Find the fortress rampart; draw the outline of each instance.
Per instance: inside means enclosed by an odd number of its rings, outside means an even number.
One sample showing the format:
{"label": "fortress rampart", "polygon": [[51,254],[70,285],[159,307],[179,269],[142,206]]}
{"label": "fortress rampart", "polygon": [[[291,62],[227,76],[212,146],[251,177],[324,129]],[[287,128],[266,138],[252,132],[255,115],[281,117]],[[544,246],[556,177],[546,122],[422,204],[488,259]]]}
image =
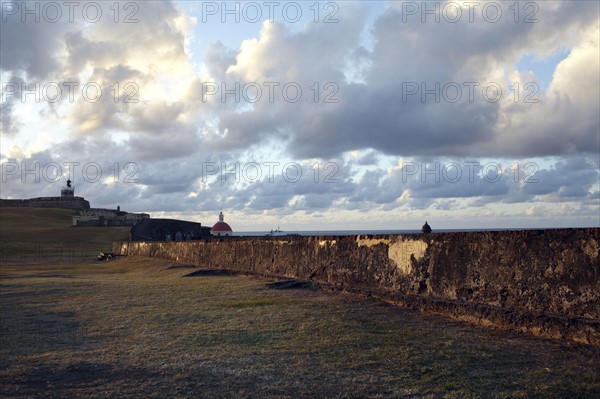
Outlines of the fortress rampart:
{"label": "fortress rampart", "polygon": [[39,198],[23,199],[0,199],[0,207],[24,207],[47,208],[58,208],[80,210],[90,209],[90,203],[82,197],[37,197]]}
{"label": "fortress rampart", "polygon": [[154,257],[189,263],[205,267],[229,269],[258,275],[314,281],[328,288],[375,296],[400,305],[475,323],[526,332],[542,336],[600,345],[600,261],[599,256],[600,228],[478,232],[362,236],[316,237],[291,236],[281,237],[243,237],[185,242],[116,242],[112,251],[119,254]]}
{"label": "fortress rampart", "polygon": [[133,226],[140,221],[144,219],[149,218],[149,214],[139,213],[130,213],[118,210],[98,208],[90,208],[88,209],[81,210],[77,216],[73,216],[72,225],[78,227],[95,227],[118,226]]}

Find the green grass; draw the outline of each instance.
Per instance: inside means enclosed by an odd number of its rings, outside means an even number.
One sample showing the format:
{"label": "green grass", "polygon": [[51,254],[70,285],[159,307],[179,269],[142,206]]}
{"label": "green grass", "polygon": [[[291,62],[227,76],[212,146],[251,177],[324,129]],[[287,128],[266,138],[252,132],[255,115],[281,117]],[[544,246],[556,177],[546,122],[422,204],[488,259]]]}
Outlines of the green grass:
{"label": "green grass", "polygon": [[26,264],[52,259],[64,261],[78,261],[82,259],[92,257],[100,251],[107,252],[111,250],[113,241],[128,240],[130,227],[72,227],[72,218],[77,212],[73,210],[44,208],[0,208],[0,246],[1,254],[0,259],[4,262],[12,262]]}
{"label": "green grass", "polygon": [[208,276],[184,277],[190,268],[172,268],[173,263],[154,259],[123,257],[110,262],[96,262],[85,253],[86,245],[110,248],[111,241],[127,236],[128,229],[71,228],[71,211],[64,210],[0,208],[2,255],[0,262],[0,397],[79,397],[102,398],[122,397],[259,398],[397,398],[600,398],[600,348],[538,338],[474,326],[405,310],[374,300],[310,290],[268,290],[265,280],[238,276]]}
{"label": "green grass", "polygon": [[128,240],[130,227],[72,227],[72,217],[78,213],[73,210],[45,208],[0,208],[0,242],[18,242],[41,243],[55,242],[70,243],[110,243],[116,240]]}
{"label": "green grass", "polygon": [[275,305],[289,303],[289,301],[283,298],[274,298],[265,297],[261,298],[250,298],[231,300],[224,301],[222,305],[227,307],[240,308],[249,308],[263,306]]}
{"label": "green grass", "polygon": [[111,397],[219,397],[260,398],[338,397],[489,398],[583,398],[600,396],[600,349],[482,328],[408,311],[374,300],[310,290],[269,290],[265,280],[248,277],[219,276],[183,277],[191,269],[171,269],[172,263],[153,259],[129,257],[102,263],[0,266],[0,396]]}

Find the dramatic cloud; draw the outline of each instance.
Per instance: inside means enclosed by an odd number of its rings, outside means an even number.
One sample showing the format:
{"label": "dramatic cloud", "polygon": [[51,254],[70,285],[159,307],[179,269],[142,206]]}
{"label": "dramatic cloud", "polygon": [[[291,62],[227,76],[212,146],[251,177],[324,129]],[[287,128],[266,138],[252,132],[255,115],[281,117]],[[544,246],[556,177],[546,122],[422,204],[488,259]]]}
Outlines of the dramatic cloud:
{"label": "dramatic cloud", "polygon": [[[303,18],[296,23],[276,12],[272,22],[264,15],[258,22],[222,23],[220,15],[204,16],[199,6],[171,1],[114,3],[81,2],[71,18],[67,7],[55,22],[45,2],[2,2],[1,44],[2,197],[17,198],[57,194],[69,172],[64,166],[58,176],[49,176],[55,164],[78,163],[74,178],[78,192],[100,208],[121,205],[124,209],[202,220],[222,208],[231,211],[245,229],[275,227],[283,219],[298,226],[315,222],[334,227],[355,226],[378,228],[429,217],[454,225],[481,216],[492,226],[497,222],[545,225],[599,225],[600,71],[598,2],[517,2],[518,15],[513,3],[481,1],[476,7],[462,2],[338,2],[330,24],[303,3]],[[40,10],[39,21],[30,12],[23,23],[22,8]],[[539,68],[527,64],[528,59],[541,60]],[[91,22],[96,7],[102,8],[101,16]],[[423,6],[435,11],[423,14]]]}
{"label": "dramatic cloud", "polygon": [[[369,61],[370,67],[364,83],[347,82],[343,76],[348,61],[360,47],[360,10],[349,8],[343,23],[328,27],[314,25],[299,33],[292,33],[280,24],[265,24],[258,39],[244,41],[234,63],[226,71],[240,82],[297,82],[305,91],[312,82],[333,82],[336,103],[315,104],[312,96],[305,95],[298,104],[279,98],[275,106],[264,101],[255,105],[251,111],[221,119],[220,130],[227,131],[219,148],[246,148],[249,139],[255,143],[285,131],[289,139],[289,150],[299,157],[336,156],[345,151],[369,148],[396,155],[431,155],[542,156],[594,151],[599,146],[597,117],[599,73],[597,4],[585,3],[580,9],[564,3],[542,8],[537,23],[516,23],[509,16],[491,24],[479,15],[472,24],[465,18],[459,22],[423,23],[420,15],[406,17],[400,7],[387,10],[375,23],[374,33],[376,44]],[[534,76],[514,72],[514,66],[524,54],[535,52],[539,46],[542,54],[557,51],[568,45],[572,46],[571,53],[558,66],[548,93],[541,92]],[[318,53],[320,57],[305,57]]]}

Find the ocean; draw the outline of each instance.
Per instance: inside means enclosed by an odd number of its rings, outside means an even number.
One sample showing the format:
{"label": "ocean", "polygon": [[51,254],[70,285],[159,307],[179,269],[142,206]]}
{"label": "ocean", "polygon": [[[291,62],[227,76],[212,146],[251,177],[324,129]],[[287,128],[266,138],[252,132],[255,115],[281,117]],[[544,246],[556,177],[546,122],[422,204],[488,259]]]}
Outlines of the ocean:
{"label": "ocean", "polygon": [[[273,232],[272,235],[279,236],[291,235],[310,236],[338,236],[361,235],[375,235],[398,234],[409,234],[420,233],[421,229],[413,229],[409,230],[331,230],[309,231],[289,231]],[[432,233],[456,232],[496,231],[521,230],[538,230],[544,228],[504,228],[492,229],[488,228],[486,229],[437,229],[432,231]],[[244,231],[240,232],[234,232],[233,236],[262,236],[271,235],[269,231]]]}

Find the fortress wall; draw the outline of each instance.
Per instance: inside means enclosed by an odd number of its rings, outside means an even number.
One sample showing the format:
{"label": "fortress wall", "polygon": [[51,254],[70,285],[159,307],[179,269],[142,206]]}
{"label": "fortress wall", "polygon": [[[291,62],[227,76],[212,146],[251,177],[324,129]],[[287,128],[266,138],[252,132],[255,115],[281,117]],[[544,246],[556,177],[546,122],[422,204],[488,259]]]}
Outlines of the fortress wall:
{"label": "fortress wall", "polygon": [[0,199],[0,207],[25,207],[48,208],[56,208],[80,210],[89,209],[90,207],[89,202],[82,197],[73,197],[69,198],[61,197],[38,197],[40,198],[22,199]]}
{"label": "fortress wall", "polygon": [[27,199],[0,199],[0,207],[28,207],[29,205],[29,200]]}
{"label": "fortress wall", "polygon": [[156,257],[213,268],[224,268],[255,274],[314,281],[330,288],[371,295],[405,306],[444,315],[478,324],[529,332],[538,335],[600,345],[600,261],[599,256],[600,228],[516,231],[327,237],[245,237],[187,242],[149,242],[115,243],[113,253]]}
{"label": "fortress wall", "polygon": [[108,217],[117,217],[119,212],[115,209],[90,208],[89,209],[83,210],[78,214],[81,216],[86,216],[95,217],[99,216]]}

